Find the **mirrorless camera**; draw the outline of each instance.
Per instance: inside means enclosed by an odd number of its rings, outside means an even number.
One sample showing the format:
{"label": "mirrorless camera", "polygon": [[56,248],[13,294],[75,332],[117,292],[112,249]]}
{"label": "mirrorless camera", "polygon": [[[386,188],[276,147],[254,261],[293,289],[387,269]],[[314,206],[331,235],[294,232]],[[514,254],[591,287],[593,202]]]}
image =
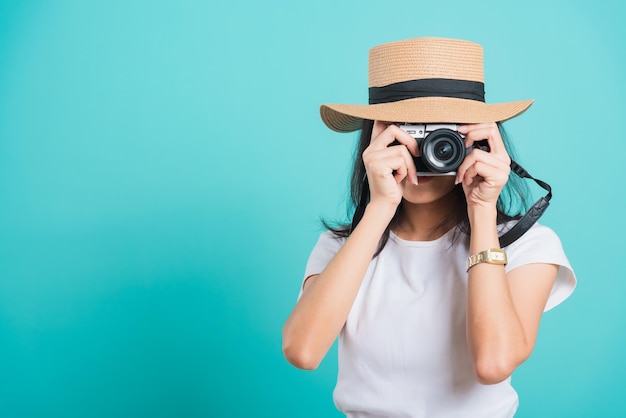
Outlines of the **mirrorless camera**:
{"label": "mirrorless camera", "polygon": [[486,140],[476,142],[469,148],[465,147],[464,135],[458,132],[456,124],[419,124],[401,123],[397,125],[417,140],[421,156],[414,158],[418,174],[431,176],[436,175],[454,175],[457,169],[469,153],[475,148],[490,151]]}

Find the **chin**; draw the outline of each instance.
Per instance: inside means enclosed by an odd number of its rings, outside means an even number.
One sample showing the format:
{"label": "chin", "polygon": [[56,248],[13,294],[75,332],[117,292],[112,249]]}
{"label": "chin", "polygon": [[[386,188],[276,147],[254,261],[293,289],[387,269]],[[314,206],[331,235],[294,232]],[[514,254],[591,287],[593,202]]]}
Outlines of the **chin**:
{"label": "chin", "polygon": [[403,194],[403,200],[411,204],[427,204],[435,202],[441,199],[450,193],[454,188],[454,176],[439,176],[437,177],[433,177],[428,181],[420,184],[416,186],[407,182],[405,182]]}

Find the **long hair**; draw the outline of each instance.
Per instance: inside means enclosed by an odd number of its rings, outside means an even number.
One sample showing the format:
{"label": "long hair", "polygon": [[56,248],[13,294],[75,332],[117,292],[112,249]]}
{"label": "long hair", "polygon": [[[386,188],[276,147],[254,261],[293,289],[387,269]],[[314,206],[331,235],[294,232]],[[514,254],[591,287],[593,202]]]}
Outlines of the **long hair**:
{"label": "long hair", "polygon": [[[357,145],[355,151],[350,186],[350,197],[348,205],[348,215],[352,222],[332,224],[323,220],[324,226],[339,238],[348,238],[360,221],[369,202],[369,185],[362,155],[370,142],[374,124],[373,120],[364,120]],[[518,176],[511,172],[509,179],[501,192],[496,205],[498,225],[512,220],[519,219],[528,207],[529,188]],[[454,224],[457,232],[469,235],[471,231],[467,211],[467,204],[462,186],[458,183],[447,196],[450,200],[450,211],[440,225],[436,225],[435,229]],[[402,202],[397,208],[395,214],[382,235],[375,256],[379,254],[386,244],[389,238],[390,229],[394,228],[403,217]],[[508,153],[513,160],[515,151],[509,138],[501,123],[496,123]],[[459,238],[456,233],[453,239]]]}

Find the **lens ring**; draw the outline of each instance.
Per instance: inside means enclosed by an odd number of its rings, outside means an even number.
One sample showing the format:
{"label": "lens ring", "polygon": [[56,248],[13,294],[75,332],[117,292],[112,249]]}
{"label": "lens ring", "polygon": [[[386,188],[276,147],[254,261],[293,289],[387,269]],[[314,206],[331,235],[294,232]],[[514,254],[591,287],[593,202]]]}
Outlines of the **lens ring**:
{"label": "lens ring", "polygon": [[463,139],[458,132],[450,129],[442,128],[431,132],[422,142],[421,147],[422,158],[427,167],[433,172],[442,173],[450,172],[456,170],[465,158],[465,144]]}

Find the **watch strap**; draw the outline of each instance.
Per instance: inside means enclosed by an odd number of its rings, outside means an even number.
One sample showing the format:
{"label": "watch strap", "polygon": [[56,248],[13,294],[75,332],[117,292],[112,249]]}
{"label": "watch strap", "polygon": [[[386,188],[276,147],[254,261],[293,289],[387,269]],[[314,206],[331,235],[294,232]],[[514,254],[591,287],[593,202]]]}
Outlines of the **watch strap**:
{"label": "watch strap", "polygon": [[467,263],[467,272],[474,266],[481,263],[485,263],[499,265],[506,265],[508,260],[507,261],[507,256],[505,251],[501,249],[494,248],[485,250],[472,255],[468,258]]}

